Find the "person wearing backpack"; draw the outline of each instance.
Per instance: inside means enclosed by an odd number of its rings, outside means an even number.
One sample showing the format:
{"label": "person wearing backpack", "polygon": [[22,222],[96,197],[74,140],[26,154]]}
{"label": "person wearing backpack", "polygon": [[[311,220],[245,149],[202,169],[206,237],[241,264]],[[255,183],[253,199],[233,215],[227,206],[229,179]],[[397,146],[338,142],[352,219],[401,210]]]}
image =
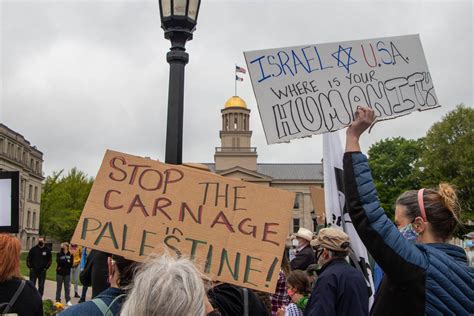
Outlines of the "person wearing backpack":
{"label": "person wearing backpack", "polygon": [[0,315],[5,314],[10,314],[38,316],[43,316],[43,306],[40,294],[32,282],[22,279],[20,275],[20,253],[21,247],[18,239],[7,234],[0,234]]}
{"label": "person wearing backpack", "polygon": [[133,261],[128,260],[123,257],[117,255],[113,255],[107,258],[108,274],[108,278],[110,283],[110,287],[106,289],[95,297],[94,299],[73,306],[68,308],[59,315],[62,316],[77,316],[81,315],[96,316],[108,316],[119,315],[122,305],[125,300],[126,296],[125,288],[130,284],[133,279],[137,263]]}

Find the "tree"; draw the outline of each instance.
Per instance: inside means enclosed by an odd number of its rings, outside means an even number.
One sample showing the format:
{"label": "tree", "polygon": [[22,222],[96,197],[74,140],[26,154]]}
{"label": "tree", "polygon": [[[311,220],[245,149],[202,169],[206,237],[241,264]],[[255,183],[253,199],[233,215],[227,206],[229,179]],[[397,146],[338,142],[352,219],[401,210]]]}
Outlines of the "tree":
{"label": "tree", "polygon": [[63,170],[54,173],[46,179],[42,196],[41,210],[40,233],[54,238],[60,241],[70,241],[77,224],[93,183],[93,179],[89,177],[83,172],[73,167],[66,176],[62,176]]}
{"label": "tree", "polygon": [[368,152],[369,159],[369,163],[374,181],[382,206],[389,216],[393,219],[394,215],[394,204],[398,196],[406,190],[417,189],[420,187],[420,173],[419,168],[421,144],[421,140],[408,140],[401,137],[386,139],[380,141],[371,146]]}
{"label": "tree", "polygon": [[461,104],[454,110],[445,115],[442,120],[434,124],[428,131],[423,144],[423,149],[421,159],[424,167],[423,186],[430,187],[435,187],[441,182],[447,182],[454,185],[457,189],[462,210],[461,217],[464,221],[468,219],[474,220],[474,109],[465,106]]}

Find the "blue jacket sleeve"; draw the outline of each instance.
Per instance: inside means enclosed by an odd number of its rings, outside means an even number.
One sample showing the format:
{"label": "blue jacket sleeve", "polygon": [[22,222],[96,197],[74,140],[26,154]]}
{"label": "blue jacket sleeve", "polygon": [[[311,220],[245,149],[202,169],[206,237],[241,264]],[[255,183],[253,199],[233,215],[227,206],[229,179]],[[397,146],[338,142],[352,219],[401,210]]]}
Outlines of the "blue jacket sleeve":
{"label": "blue jacket sleeve", "polygon": [[380,204],[371,174],[366,156],[359,152],[353,152],[344,154],[344,179],[345,191],[349,213],[352,221],[361,239],[368,250],[385,273],[395,282],[405,282],[415,277],[418,272],[426,270],[428,263],[426,255],[423,251],[410,242],[403,238],[396,227],[386,215]]}

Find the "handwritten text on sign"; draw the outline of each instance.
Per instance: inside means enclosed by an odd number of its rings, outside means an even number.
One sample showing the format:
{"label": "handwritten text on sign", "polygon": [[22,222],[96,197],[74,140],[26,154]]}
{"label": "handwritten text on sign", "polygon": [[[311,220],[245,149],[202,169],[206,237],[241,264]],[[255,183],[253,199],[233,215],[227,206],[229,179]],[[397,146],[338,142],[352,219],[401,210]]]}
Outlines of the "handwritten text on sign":
{"label": "handwritten text on sign", "polygon": [[274,143],[339,129],[350,124],[354,119],[355,108],[360,105],[374,108],[376,115],[383,118],[399,116],[417,110],[439,106],[418,34],[405,36],[333,43],[244,52],[268,143]]}
{"label": "handwritten text on sign", "polygon": [[213,279],[270,292],[274,291],[290,221],[294,194],[292,193],[219,176],[211,173],[177,165],[168,165],[151,160],[112,151],[107,151],[71,242],[123,256],[136,261],[144,261],[149,253],[161,253],[166,250],[176,254],[192,258],[200,269]]}

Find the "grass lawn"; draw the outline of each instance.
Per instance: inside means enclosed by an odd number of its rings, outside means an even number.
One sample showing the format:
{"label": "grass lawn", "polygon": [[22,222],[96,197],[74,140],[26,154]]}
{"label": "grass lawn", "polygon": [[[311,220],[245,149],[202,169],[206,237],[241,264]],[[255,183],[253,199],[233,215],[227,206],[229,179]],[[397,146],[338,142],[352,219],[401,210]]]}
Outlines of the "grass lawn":
{"label": "grass lawn", "polygon": [[[57,265],[56,260],[56,253],[52,253],[52,262],[51,267],[47,270],[46,279],[54,281],[56,280],[56,269]],[[29,253],[25,252],[21,254],[20,269],[22,275],[28,279],[29,279],[29,270],[26,265],[26,259],[28,254]]]}

